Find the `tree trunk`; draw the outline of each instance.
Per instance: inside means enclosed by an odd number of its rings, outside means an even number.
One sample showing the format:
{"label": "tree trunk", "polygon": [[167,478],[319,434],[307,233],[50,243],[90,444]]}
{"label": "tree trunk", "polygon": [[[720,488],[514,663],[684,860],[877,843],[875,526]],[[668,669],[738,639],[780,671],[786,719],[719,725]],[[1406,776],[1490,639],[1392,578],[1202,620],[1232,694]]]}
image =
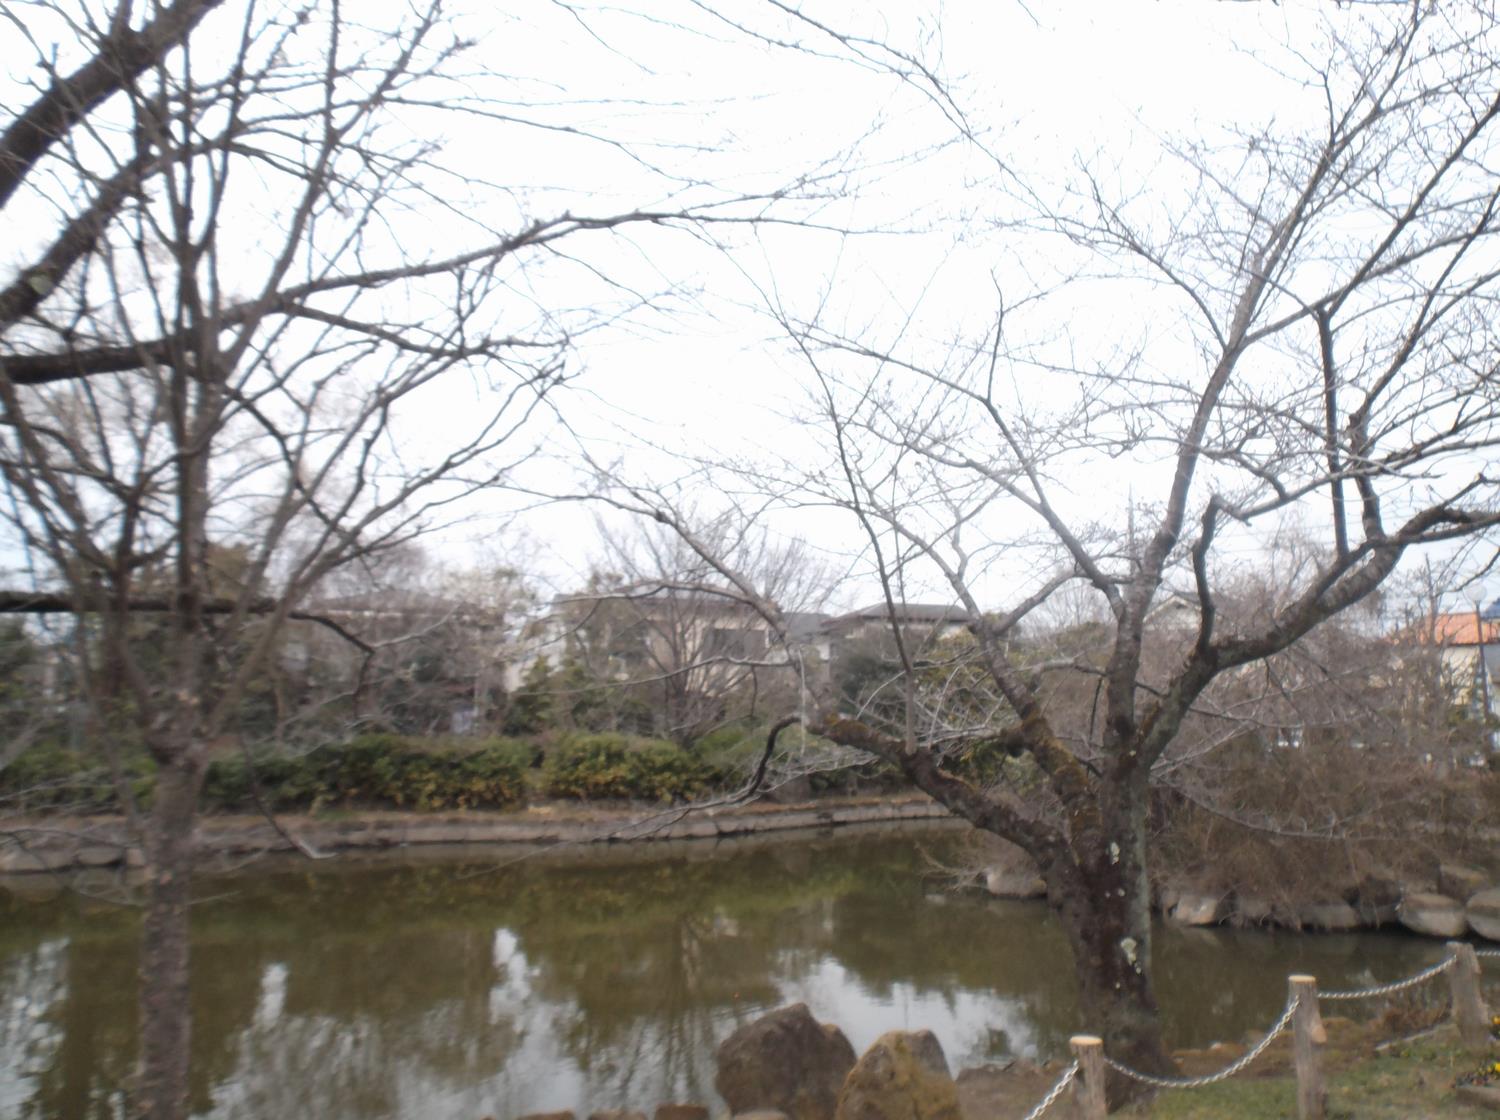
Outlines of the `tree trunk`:
{"label": "tree trunk", "polygon": [[173,753],[160,766],[146,832],[146,905],[142,933],[140,976],[141,1053],[131,1115],[139,1120],[184,1120],[188,1114],[189,1067],[191,1026],[189,998],[189,900],[195,849],[194,829],[200,788],[205,768],[198,751],[188,750]]}
{"label": "tree trunk", "polygon": [[[1064,925],[1078,964],[1080,1015],[1083,1028],[1104,1038],[1108,1057],[1145,1073],[1174,1076],[1176,1067],[1164,1048],[1151,976],[1149,944],[1130,934],[1117,898],[1101,897],[1086,904],[1077,915],[1064,911]],[[1112,1076],[1109,1095],[1112,1106],[1141,1093],[1142,1085]]]}
{"label": "tree trunk", "polygon": [[[1052,903],[1059,916],[1073,952],[1080,989],[1080,1030],[1102,1037],[1108,1057],[1146,1073],[1171,1076],[1177,1071],[1163,1044],[1152,977],[1150,888],[1144,861],[1144,821],[1127,798],[1105,809],[1102,832],[1092,837],[1073,839],[1071,856],[1043,869]],[[1112,1108],[1142,1093],[1144,1086],[1127,1078],[1111,1074],[1108,1096]]]}

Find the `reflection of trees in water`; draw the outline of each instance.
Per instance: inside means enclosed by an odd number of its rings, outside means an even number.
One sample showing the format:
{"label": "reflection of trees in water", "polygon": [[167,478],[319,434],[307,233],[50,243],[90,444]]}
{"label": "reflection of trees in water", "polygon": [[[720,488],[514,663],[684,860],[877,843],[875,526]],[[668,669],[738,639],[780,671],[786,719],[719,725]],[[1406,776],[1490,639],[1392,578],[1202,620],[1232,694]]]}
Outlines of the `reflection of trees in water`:
{"label": "reflection of trees in water", "polygon": [[[524,1111],[534,1101],[537,1070],[508,1070],[507,1059],[519,1049],[576,1064],[589,1099],[711,1095],[712,1052],[742,1008],[762,1009],[776,1000],[771,975],[788,940],[827,939],[816,912],[820,900],[854,889],[860,876],[846,859],[816,859],[821,845],[775,857],[752,850],[713,860],[549,867],[532,864],[474,875],[451,865],[318,868],[267,872],[204,887],[210,897],[194,912],[193,1112],[226,1118],[293,1113],[331,1117],[448,1114],[430,1100],[484,1112]],[[134,1047],[135,932],[129,919],[112,918],[97,935],[78,936],[63,950],[73,982],[58,1001],[56,1051],[29,1092],[27,1107],[37,1116],[90,1119],[129,1073]],[[75,919],[67,905],[25,910],[40,928],[67,929]],[[2,993],[35,989],[47,982],[18,974],[14,956]],[[511,959],[498,959],[496,930],[515,929]],[[276,996],[271,1013],[265,989],[275,977]]]}
{"label": "reflection of trees in water", "polygon": [[[210,1111],[215,1095],[223,1099],[216,1115],[264,1116],[287,1110],[328,1117],[395,1115],[412,1080],[457,1088],[479,1084],[502,1069],[514,1043],[511,1023],[494,1020],[488,994],[499,978],[487,929],[399,929],[391,936],[336,935],[296,945],[260,942],[252,970],[212,952],[199,959],[199,975],[212,974],[214,986],[232,974],[235,999],[219,1004],[205,998],[198,1034],[214,1052],[207,1062],[195,1060],[194,1073],[204,1072],[203,1096],[195,1099],[195,1111]],[[276,977],[274,1007],[267,1011],[266,977]],[[213,949],[242,957],[243,949],[227,941]],[[236,1085],[228,1095],[214,1086]],[[240,979],[252,977],[248,993]]]}
{"label": "reflection of trees in water", "polygon": [[943,997],[951,1004],[963,992],[985,993],[1024,1008],[1034,1027],[1038,1045],[1046,1052],[1065,1051],[1067,1037],[1076,1031],[1076,983],[1066,961],[1059,932],[1045,908],[1025,904],[999,903],[968,895],[939,897],[920,905],[920,934],[904,916],[893,921],[896,906],[912,907],[917,900],[895,894],[873,896],[865,892],[839,900],[834,909],[835,932],[831,951],[835,959],[880,997],[887,999],[898,984]]}
{"label": "reflection of trees in water", "polygon": [[[27,892],[0,890],[0,1116],[88,1119],[116,1115],[114,1099],[133,1065],[136,1033],[135,1003],[136,959],[134,943],[120,940],[133,929],[134,913],[58,892],[49,881],[22,880]],[[86,920],[88,932],[81,935],[73,928]]]}
{"label": "reflection of trees in water", "polygon": [[310,942],[290,959],[285,1004],[286,1014],[347,1019],[363,1016],[383,1019],[418,1015],[458,998],[482,1017],[486,1012],[483,996],[497,980],[488,928],[458,928],[394,930],[381,937],[334,936]]}
{"label": "reflection of trees in water", "polygon": [[532,893],[515,929],[535,970],[534,991],[559,1007],[559,1044],[583,1073],[592,1102],[601,1106],[651,1103],[649,1098],[708,1099],[712,1091],[712,1051],[739,1019],[738,1009],[761,1009],[777,1001],[775,976],[786,969],[782,954],[787,945],[827,939],[819,913],[822,898],[852,890],[858,881],[847,868],[835,868],[791,880],[776,862],[746,860],[728,868],[710,864],[679,864],[634,870],[624,891],[612,869],[580,869],[550,891]]}
{"label": "reflection of trees in water", "polygon": [[[944,1002],[981,1049],[987,1026],[1010,1030],[1030,1019],[1043,1050],[1058,1053],[1075,1027],[1073,981],[1045,908],[965,896],[924,899],[923,859],[908,842],[841,840],[719,852],[712,860],[624,858],[613,852],[590,864],[465,869],[451,865],[295,868],[211,884],[195,914],[193,1109],[217,1120],[300,1114],[339,1120],[510,1115],[549,1107],[650,1106],[667,1097],[712,1099],[712,1050],[730,1031],[800,987],[814,993],[830,974],[846,978],[858,1007],[915,1000],[937,1015]],[[132,916],[118,911],[80,917],[74,902],[19,905],[0,896],[0,1092],[0,1114],[59,1120],[96,1120],[129,1071],[134,1049],[135,934]],[[1410,958],[1382,940],[1162,932],[1157,963],[1169,1038],[1201,1042],[1267,1023],[1279,1009],[1288,968],[1306,968],[1332,986],[1405,974]],[[39,1000],[41,1019],[22,1018],[16,998]]]}
{"label": "reflection of trees in water", "polygon": [[[523,1044],[574,1062],[589,1093],[603,1097],[710,1096],[712,1051],[736,1021],[776,1002],[775,973],[821,960],[830,934],[822,903],[856,888],[869,869],[854,866],[862,846],[845,841],[834,847],[815,842],[736,851],[707,860],[518,867],[473,875],[451,865],[289,868],[204,887],[212,896],[194,911],[193,1111],[227,1118],[295,1112],[332,1117],[395,1114],[410,1105],[414,1088],[455,1099],[480,1092],[481,1114],[505,1100],[528,1100],[524,1077],[504,1068],[508,1056]],[[130,916],[113,915],[63,949],[69,982],[48,1014],[55,1031],[25,1106],[37,1116],[88,1120],[129,1073],[135,1042],[135,935]],[[48,904],[17,915],[38,930],[77,928],[70,904]],[[1,992],[36,991],[59,983],[20,973],[25,947],[10,959]],[[514,959],[497,962],[494,930],[515,929]],[[886,844],[874,863],[911,864],[912,853]],[[267,1012],[266,978],[275,977],[275,1014]],[[886,874],[910,878],[910,865]]]}
{"label": "reflection of trees in water", "polygon": [[64,991],[66,968],[66,941],[45,942],[13,953],[0,962],[0,1015],[0,1115],[20,1115],[32,1093],[28,1086],[38,1081],[38,1073],[54,1066],[65,1035],[55,1020],[55,997]]}
{"label": "reflection of trees in water", "polygon": [[81,1120],[116,1116],[116,1097],[132,1067],[136,1035],[135,988],[136,958],[130,946],[121,946],[112,939],[76,939],[44,942],[34,950],[7,957],[0,971],[0,1006],[8,1007],[0,1026],[0,1056],[5,1078],[17,1077],[18,1100],[12,1113],[9,1094],[0,1094],[5,1115]]}
{"label": "reflection of trees in water", "polygon": [[194,1113],[206,1111],[212,1104],[214,1089],[234,1073],[238,1065],[236,1038],[251,1025],[260,999],[263,975],[278,960],[274,945],[256,937],[198,937],[192,946],[193,966],[190,997],[194,1027],[189,1075],[190,1106]]}
{"label": "reflection of trees in water", "polygon": [[[343,996],[325,1001],[322,993],[336,989],[346,972],[310,984],[304,979],[298,1009],[293,1008],[295,970],[286,970],[284,993],[274,1014],[261,1014],[231,1038],[236,1061],[231,1075],[223,1079],[209,1114],[223,1120],[300,1115],[339,1120],[373,1117],[446,1116],[464,1108],[484,1111],[483,1086],[501,1072],[517,1043],[517,1032],[508,1017],[492,1018],[483,976],[473,973],[474,986],[458,986],[441,999],[399,1010],[388,1004],[379,1012],[351,1008]],[[426,956],[407,957],[406,970],[423,972]]]}
{"label": "reflection of trees in water", "polygon": [[[1269,1026],[1283,1010],[1286,997],[1285,975],[1298,971],[1315,976],[1323,989],[1355,988],[1399,979],[1442,958],[1442,944],[1395,933],[1322,934],[1218,929],[1181,929],[1165,926],[1157,932],[1155,978],[1163,1012],[1163,1031],[1169,1046],[1200,1046],[1215,1040],[1234,1039]],[[1360,1016],[1381,1011],[1379,1000],[1339,1004],[1336,1014]],[[1442,997],[1442,985],[1436,985],[1433,993]]]}

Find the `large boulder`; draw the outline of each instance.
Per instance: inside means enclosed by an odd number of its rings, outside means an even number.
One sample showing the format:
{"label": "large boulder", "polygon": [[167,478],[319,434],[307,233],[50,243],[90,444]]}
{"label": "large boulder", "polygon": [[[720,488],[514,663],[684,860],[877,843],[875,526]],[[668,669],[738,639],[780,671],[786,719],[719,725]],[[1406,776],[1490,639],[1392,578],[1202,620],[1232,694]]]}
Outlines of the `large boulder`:
{"label": "large boulder", "polygon": [[1360,914],[1353,906],[1341,901],[1328,901],[1303,905],[1297,912],[1298,921],[1303,927],[1325,932],[1340,932],[1356,930],[1366,925]]}
{"label": "large boulder", "polygon": [[833,1120],[840,1089],[857,1058],[849,1041],[836,1026],[818,1024],[805,1004],[799,1003],[773,1011],[733,1032],[717,1049],[715,1086],[733,1114],[769,1109],[781,1111],[792,1120]]}
{"label": "large boulder", "polygon": [[991,896],[1009,899],[1032,899],[1044,897],[1046,893],[1046,884],[1034,870],[991,867],[986,870],[984,880],[986,890]]}
{"label": "large boulder", "polygon": [[1221,896],[1198,892],[1184,891],[1177,897],[1168,914],[1169,918],[1177,924],[1188,926],[1209,926],[1218,924],[1224,917],[1226,910],[1225,899]]}
{"label": "large boulder", "polygon": [[1466,918],[1470,926],[1481,936],[1492,941],[1500,941],[1500,888],[1493,888],[1478,893],[1468,900],[1466,908]]}
{"label": "large boulder", "polygon": [[1488,889],[1493,885],[1488,875],[1475,868],[1458,864],[1444,863],[1439,866],[1437,884],[1439,893],[1465,904],[1473,895]]}
{"label": "large boulder", "polygon": [[1398,919],[1403,926],[1423,935],[1447,939],[1461,937],[1468,930],[1464,905],[1444,895],[1433,893],[1416,893],[1407,895],[1402,901],[1398,909]]}
{"label": "large boulder", "polygon": [[892,1031],[881,1036],[861,1058],[847,1077],[837,1103],[837,1120],[963,1120],[957,1090],[938,1039],[928,1030],[914,1032]]}

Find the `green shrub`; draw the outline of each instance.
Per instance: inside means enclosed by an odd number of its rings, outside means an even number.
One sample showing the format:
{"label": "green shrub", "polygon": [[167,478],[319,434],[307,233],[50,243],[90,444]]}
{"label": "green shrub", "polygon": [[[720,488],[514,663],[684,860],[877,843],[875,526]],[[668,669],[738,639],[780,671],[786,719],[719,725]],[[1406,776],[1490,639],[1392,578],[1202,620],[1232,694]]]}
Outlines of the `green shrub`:
{"label": "green shrub", "polygon": [[202,803],[206,809],[229,809],[251,804],[251,787],[249,777],[249,769],[242,755],[237,755],[211,761],[207,769],[202,792]]}
{"label": "green shrub", "polygon": [[206,809],[224,811],[251,811],[256,808],[254,794],[257,788],[266,807],[275,810],[303,809],[313,806],[326,791],[317,769],[317,751],[309,755],[294,755],[276,751],[259,751],[252,754],[249,762],[242,752],[213,760],[207,770],[203,792],[203,802]]}
{"label": "green shrub", "polygon": [[466,800],[471,804],[508,804],[524,800],[526,791],[526,774],[537,754],[534,747],[517,739],[489,739],[478,749],[458,757],[455,766],[455,801],[458,807],[467,807]]}
{"label": "green shrub", "polygon": [[[381,807],[434,810],[502,807],[525,800],[527,772],[538,752],[533,744],[511,739],[421,739],[379,734],[361,736],[348,743],[296,754],[267,749],[234,753],[212,760],[207,769],[202,796],[204,809],[226,812],[255,811],[257,789],[266,808],[277,810],[313,810],[329,805]],[[119,807],[111,774],[94,753],[75,752],[54,744],[33,746],[0,771],[0,797],[14,811],[117,811]],[[156,768],[143,752],[125,759],[125,776],[139,802],[149,804]]]}
{"label": "green shrub", "polygon": [[[76,751],[54,741],[32,745],[0,770],[0,795],[9,810],[24,812],[49,811],[87,812],[109,812],[118,810],[117,790],[110,770],[96,752]],[[155,767],[147,755],[132,751],[122,762],[123,776],[138,802],[148,802],[154,783]]]}
{"label": "green shrub", "polygon": [[743,764],[758,757],[764,745],[767,729],[760,725],[738,721],[718,727],[699,738],[691,749],[699,757],[715,767],[727,768]]}
{"label": "green shrub", "polygon": [[633,797],[643,800],[669,801],[686,800],[702,793],[710,784],[711,772],[702,762],[672,743],[658,740],[646,740],[631,756],[634,790]]}
{"label": "green shrub", "polygon": [[[269,753],[253,758],[255,781],[267,806],[279,809],[316,809],[329,805],[383,807],[431,810],[501,807],[524,800],[525,773],[536,751],[528,744],[509,739],[469,740],[427,740],[387,734],[363,735],[342,746],[325,746],[303,755]],[[240,812],[254,807],[250,777],[243,755],[212,762],[205,786],[205,800],[210,808]]]}
{"label": "green shrub", "polygon": [[549,751],[545,767],[546,790],[551,797],[589,799],[679,800],[695,796],[708,788],[714,773],[709,766],[670,742],[606,733],[569,737]]}

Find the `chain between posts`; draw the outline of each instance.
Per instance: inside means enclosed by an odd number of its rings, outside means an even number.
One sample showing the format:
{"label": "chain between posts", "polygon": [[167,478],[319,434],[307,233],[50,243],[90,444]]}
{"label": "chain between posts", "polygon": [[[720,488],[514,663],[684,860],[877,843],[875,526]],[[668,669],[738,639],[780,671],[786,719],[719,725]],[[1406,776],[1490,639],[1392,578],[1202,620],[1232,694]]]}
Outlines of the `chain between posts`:
{"label": "chain between posts", "polygon": [[1491,949],[1483,950],[1475,949],[1476,956],[1482,958],[1500,958],[1500,949]]}
{"label": "chain between posts", "polygon": [[1065,1070],[1059,1079],[1042,1099],[1022,1120],[1037,1120],[1046,1110],[1052,1106],[1079,1072],[1079,1063],[1075,1061]]}
{"label": "chain between posts", "polygon": [[[1226,1079],[1240,1072],[1262,1054],[1287,1027],[1296,1011],[1296,998],[1289,1000],[1280,1017],[1258,1044],[1239,1059],[1215,1073],[1195,1078],[1168,1078],[1145,1074],[1106,1056],[1104,1060],[1106,1066],[1123,1075],[1156,1088],[1190,1088],[1207,1086]],[[1392,994],[1417,986],[1440,975],[1452,967],[1455,958],[1450,958],[1403,980],[1364,989],[1318,992],[1319,999],[1348,1000]],[[1484,950],[1476,952],[1479,956],[1500,958],[1500,950]],[[1041,1110],[1024,1119],[1032,1120]]]}
{"label": "chain between posts", "polygon": [[1404,980],[1363,989],[1336,991],[1318,991],[1319,998],[1325,1000],[1351,1000],[1393,994],[1414,987],[1443,973],[1453,965],[1455,957],[1448,957],[1443,961]]}
{"label": "chain between posts", "polygon": [[1159,1088],[1191,1088],[1207,1086],[1225,1080],[1241,1071],[1259,1057],[1286,1028],[1295,1013],[1297,1000],[1290,999],[1281,1016],[1257,1045],[1240,1058],[1213,1074],[1192,1078],[1166,1078],[1143,1073],[1106,1056],[1104,1060],[1107,1066],[1119,1073],[1151,1086]]}

